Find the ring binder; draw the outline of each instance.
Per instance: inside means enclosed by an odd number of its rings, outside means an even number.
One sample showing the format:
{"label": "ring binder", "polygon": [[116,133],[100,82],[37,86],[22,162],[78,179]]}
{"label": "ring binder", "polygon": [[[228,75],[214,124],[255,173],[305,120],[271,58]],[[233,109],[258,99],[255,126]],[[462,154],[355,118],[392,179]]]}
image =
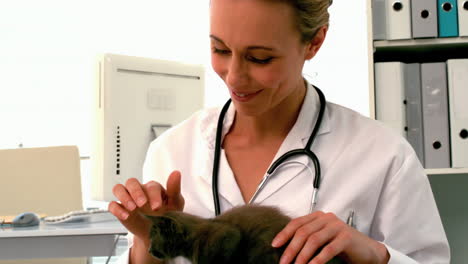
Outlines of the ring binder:
{"label": "ring binder", "polygon": [[468,0],[458,0],[457,5],[458,3],[458,18],[459,32],[459,36],[468,36]]}
{"label": "ring binder", "polygon": [[401,39],[411,39],[411,19],[410,4],[409,0],[401,0],[397,1],[393,0],[386,0],[386,8],[385,6],[386,14],[386,26],[387,24],[386,33],[388,40]]}
{"label": "ring binder", "polygon": [[452,167],[460,168],[463,167],[468,167],[468,104],[466,103],[468,96],[468,78],[467,74],[468,70],[468,59],[453,59],[447,61],[448,76],[450,121],[451,133],[451,143]]}
{"label": "ring binder", "polygon": [[439,37],[454,37],[458,36],[458,21],[457,4],[457,0],[438,0],[438,9],[439,25],[438,27]]}
{"label": "ring binder", "polygon": [[437,2],[434,0],[430,1],[426,0],[412,0],[411,16],[412,24],[412,38],[429,38],[438,36],[438,27],[437,6]]}
{"label": "ring binder", "polygon": [[423,109],[424,146],[425,168],[450,168],[449,125],[447,87],[446,62],[439,63],[421,63],[422,101]]}

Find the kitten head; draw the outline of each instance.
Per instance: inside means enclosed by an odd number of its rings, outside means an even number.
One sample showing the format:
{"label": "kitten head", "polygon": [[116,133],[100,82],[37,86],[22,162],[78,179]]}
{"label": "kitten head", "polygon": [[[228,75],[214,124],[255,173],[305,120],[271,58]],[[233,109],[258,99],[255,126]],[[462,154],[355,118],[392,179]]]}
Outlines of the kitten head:
{"label": "kitten head", "polygon": [[147,216],[153,223],[150,233],[151,244],[149,250],[150,254],[159,259],[168,260],[180,256],[188,258],[195,264],[218,263],[238,263],[233,261],[239,251],[241,238],[241,232],[235,227],[226,223],[219,223],[215,222],[210,219],[204,219],[180,212],[169,212],[161,216]]}
{"label": "kitten head", "polygon": [[186,256],[185,252],[190,252],[191,245],[188,239],[190,233],[186,226],[181,223],[176,219],[170,216],[165,215],[163,216],[149,216],[153,223],[150,233],[151,244],[149,250],[150,254],[159,259],[170,259],[179,256]]}

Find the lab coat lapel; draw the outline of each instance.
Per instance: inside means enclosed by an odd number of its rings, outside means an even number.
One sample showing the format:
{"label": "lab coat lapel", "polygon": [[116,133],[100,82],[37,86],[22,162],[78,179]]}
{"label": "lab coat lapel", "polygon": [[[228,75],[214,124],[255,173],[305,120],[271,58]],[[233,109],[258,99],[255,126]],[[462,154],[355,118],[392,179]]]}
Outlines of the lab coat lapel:
{"label": "lab coat lapel", "polygon": [[[284,154],[292,150],[305,148],[310,135],[315,125],[320,105],[318,95],[315,89],[308,83],[308,90],[297,120],[295,124],[283,142],[272,163]],[[303,155],[298,155],[285,161],[284,165],[280,165],[272,175],[270,179],[263,189],[258,195],[254,202],[259,203],[272,195],[297,176],[303,173],[309,176],[312,183],[315,174],[313,164],[307,156]],[[319,131],[315,140],[319,140],[319,136],[330,131],[328,113],[326,109],[325,111]],[[315,153],[313,143],[311,150]]]}
{"label": "lab coat lapel", "polygon": [[[245,204],[240,190],[238,186],[232,171],[228,163],[224,150],[222,150],[220,160],[219,172],[218,185],[218,191],[221,204],[221,210],[226,210],[222,204],[225,202],[229,203],[231,207]],[[203,162],[205,168],[200,168],[201,173],[199,174],[201,178],[208,186],[210,190],[210,195],[212,195],[212,176],[214,151],[210,151]],[[214,213],[214,206],[213,211]]]}
{"label": "lab coat lapel", "polygon": [[[218,189],[221,205],[221,209],[224,210],[222,206],[223,202],[227,202],[232,206],[237,206],[245,203],[232,171],[227,160],[224,150],[222,150],[220,157],[219,175],[218,182]],[[215,147],[216,135],[216,127],[219,115],[218,111],[218,115],[208,118],[204,122],[207,126],[203,128],[208,152],[202,166],[200,168],[200,176],[209,186],[211,190],[212,187],[212,179]],[[235,115],[235,109],[232,103],[226,114],[226,116],[223,122],[223,130],[222,139],[227,134],[233,122]]]}
{"label": "lab coat lapel", "polygon": [[229,164],[224,150],[222,150],[220,161],[220,176],[218,180],[218,186],[220,197],[222,197],[232,206],[239,206],[245,204],[242,194],[235,178],[232,170]]}

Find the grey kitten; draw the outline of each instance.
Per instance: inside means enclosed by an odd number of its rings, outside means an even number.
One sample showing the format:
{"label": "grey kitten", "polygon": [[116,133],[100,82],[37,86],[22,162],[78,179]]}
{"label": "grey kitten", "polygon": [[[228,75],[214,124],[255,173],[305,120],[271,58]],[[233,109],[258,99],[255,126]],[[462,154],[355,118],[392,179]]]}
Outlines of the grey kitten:
{"label": "grey kitten", "polygon": [[[227,264],[241,263],[252,264],[277,264],[286,246],[275,248],[271,246],[272,239],[292,220],[274,207],[247,205],[234,208],[213,219],[206,219],[181,212],[168,212],[161,216],[148,216],[154,222],[150,232],[151,246],[148,251],[157,258],[167,260],[180,256],[184,256],[196,264],[222,263]],[[345,263],[337,257],[327,263]]]}

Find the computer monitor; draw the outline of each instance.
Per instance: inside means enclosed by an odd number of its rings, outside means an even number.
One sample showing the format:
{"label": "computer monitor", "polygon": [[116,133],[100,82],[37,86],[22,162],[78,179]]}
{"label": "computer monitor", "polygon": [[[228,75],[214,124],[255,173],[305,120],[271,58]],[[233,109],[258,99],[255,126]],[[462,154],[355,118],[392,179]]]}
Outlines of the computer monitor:
{"label": "computer monitor", "polygon": [[133,177],[142,180],[142,168],[148,147],[151,141],[167,129],[187,118],[196,111],[202,108],[204,104],[204,68],[200,65],[192,65],[169,61],[112,54],[105,54],[98,59],[97,72],[98,77],[95,92],[95,125],[93,131],[93,152],[91,156],[93,171],[92,175],[91,198],[98,201],[110,201],[115,199],[112,190],[114,184],[123,183],[128,179]]}

